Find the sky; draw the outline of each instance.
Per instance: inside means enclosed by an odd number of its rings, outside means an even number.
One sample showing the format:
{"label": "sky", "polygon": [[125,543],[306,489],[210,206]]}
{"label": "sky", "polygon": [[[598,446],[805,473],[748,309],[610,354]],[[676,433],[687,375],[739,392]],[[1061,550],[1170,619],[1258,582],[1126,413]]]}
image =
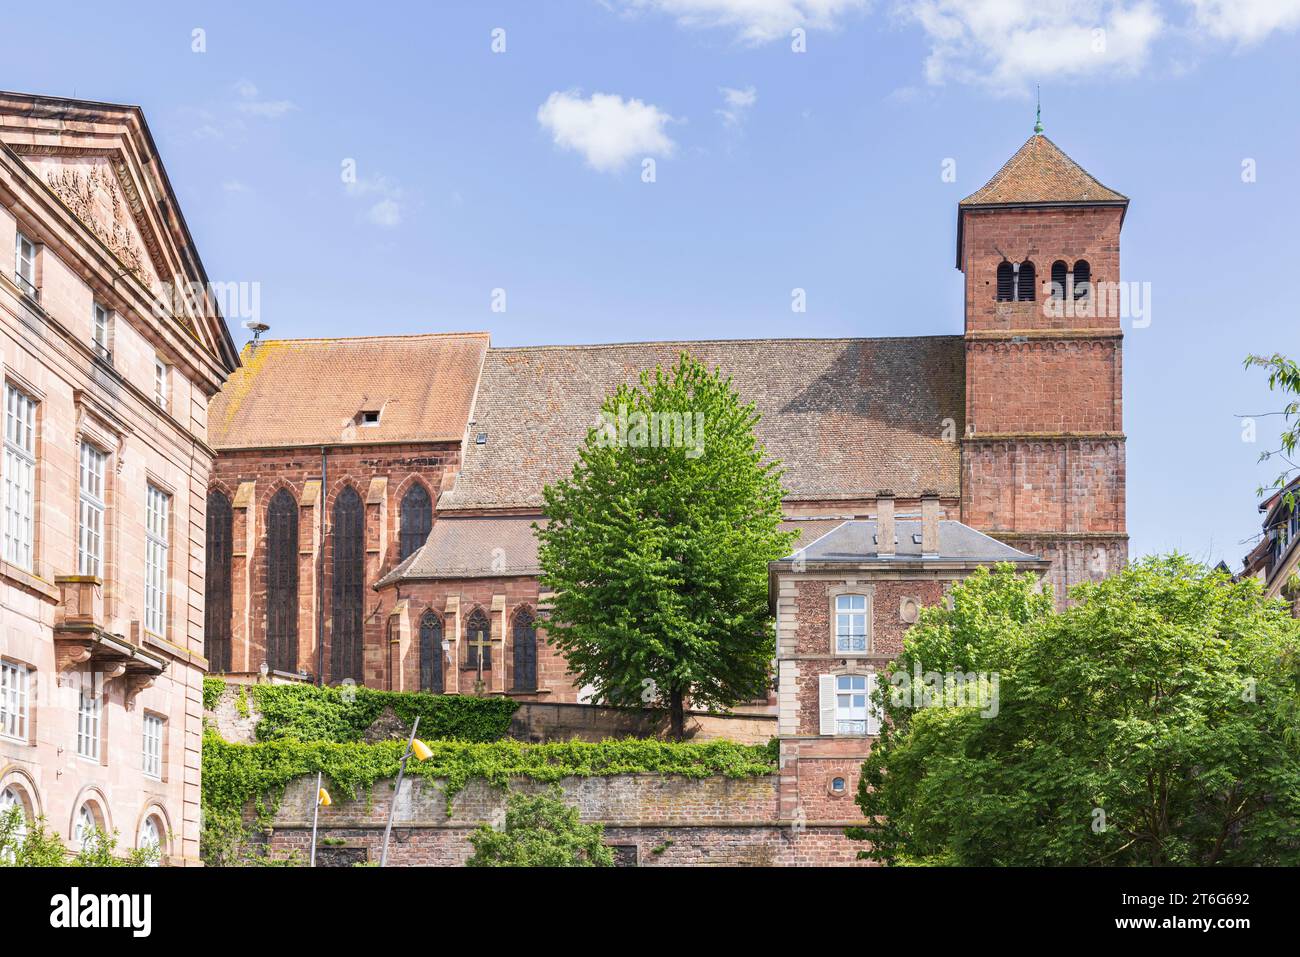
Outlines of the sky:
{"label": "sky", "polygon": [[[0,88],[141,105],[211,281],[256,284],[260,317],[279,338],[489,330],[496,346],[711,338],[889,336],[962,333],[962,276],[955,267],[956,202],[984,184],[1032,133],[1038,87],[1046,134],[1102,182],[1132,198],[1122,234],[1122,280],[1149,290],[1148,316],[1123,322],[1128,514],[1132,556],[1175,549],[1236,568],[1259,532],[1256,490],[1280,471],[1258,457],[1276,446],[1282,399],[1269,393],[1264,373],[1242,368],[1247,353],[1300,355],[1300,320],[1280,281],[1296,275],[1300,127],[1293,101],[1300,79],[1300,0],[538,0],[411,3],[171,3],[106,4],[10,5]],[[806,312],[792,312],[794,289],[803,290]],[[236,343],[250,337],[232,315]]]}

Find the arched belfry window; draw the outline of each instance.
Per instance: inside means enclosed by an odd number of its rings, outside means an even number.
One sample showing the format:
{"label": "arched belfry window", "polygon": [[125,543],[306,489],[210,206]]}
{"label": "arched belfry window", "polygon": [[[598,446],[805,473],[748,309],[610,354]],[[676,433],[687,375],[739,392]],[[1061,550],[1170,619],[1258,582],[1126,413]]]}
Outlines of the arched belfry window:
{"label": "arched belfry window", "polygon": [[432,502],[429,494],[423,485],[417,482],[404,495],[400,508],[399,561],[403,560],[423,545],[429,534],[432,523]]}
{"label": "arched belfry window", "polygon": [[997,268],[997,301],[1013,301],[1015,292],[1015,270],[1010,262],[1003,260]]}
{"label": "arched belfry window", "polygon": [[1090,264],[1085,260],[1079,260],[1074,264],[1073,277],[1074,299],[1082,299],[1087,297],[1091,289],[1091,275]]}
{"label": "arched belfry window", "polygon": [[291,493],[283,488],[272,497],[267,514],[267,617],[266,661],[270,670],[297,671],[298,609],[298,506]]}
{"label": "arched belfry window", "polygon": [[349,677],[360,684],[363,679],[363,631],[362,627],[364,575],[364,507],[359,494],[350,485],[339,493],[334,506],[332,535],[333,543],[332,632],[331,679],[336,682]]}
{"label": "arched belfry window", "polygon": [[444,689],[444,672],[443,665],[444,653],[442,648],[443,634],[443,622],[433,611],[427,611],[421,619],[419,637],[420,691],[442,693]]}
{"label": "arched belfry window", "polygon": [[1017,272],[1017,288],[1016,301],[1034,301],[1036,297],[1036,273],[1034,263],[1027,260],[1019,264]]}
{"label": "arched belfry window", "polygon": [[232,604],[231,581],[232,542],[232,513],[230,499],[219,490],[213,489],[208,494],[206,508],[206,541],[204,651],[211,672],[223,673],[231,671],[231,640]]}
{"label": "arched belfry window", "polygon": [[1065,300],[1068,281],[1068,264],[1062,260],[1058,260],[1053,263],[1051,271],[1051,298],[1058,300]]}
{"label": "arched belfry window", "polygon": [[537,659],[536,624],[533,614],[527,609],[520,609],[514,617],[513,641],[514,690],[537,690]]}
{"label": "arched belfry window", "polygon": [[467,621],[466,630],[466,668],[479,669],[481,656],[481,669],[486,671],[491,669],[490,623],[481,608],[476,608]]}

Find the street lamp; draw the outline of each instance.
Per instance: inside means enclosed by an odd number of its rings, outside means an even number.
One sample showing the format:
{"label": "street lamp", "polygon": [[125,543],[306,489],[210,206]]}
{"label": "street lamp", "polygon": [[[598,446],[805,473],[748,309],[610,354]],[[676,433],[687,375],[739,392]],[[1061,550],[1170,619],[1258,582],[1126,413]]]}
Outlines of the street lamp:
{"label": "street lamp", "polygon": [[313,818],[309,866],[314,868],[315,864],[317,841],[317,823],[319,810],[322,806],[327,807],[332,804],[332,800],[327,790],[322,787],[322,772],[318,771],[316,798],[313,814]]}
{"label": "street lamp", "polygon": [[386,825],[381,853],[380,867],[386,867],[390,835],[398,799],[406,765],[408,758],[413,755],[422,762],[432,756],[432,751],[426,744],[415,737],[420,720],[418,714],[415,719],[409,740],[399,765],[399,770],[393,795],[390,805],[390,811]]}

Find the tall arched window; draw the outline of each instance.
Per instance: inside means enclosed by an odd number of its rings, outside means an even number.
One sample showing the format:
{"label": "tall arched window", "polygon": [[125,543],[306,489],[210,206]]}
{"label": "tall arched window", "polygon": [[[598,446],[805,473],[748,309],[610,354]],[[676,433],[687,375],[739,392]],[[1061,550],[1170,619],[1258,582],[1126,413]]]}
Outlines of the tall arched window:
{"label": "tall arched window", "polygon": [[1058,300],[1065,300],[1068,281],[1068,264],[1064,261],[1058,260],[1053,263],[1051,270],[1051,298]]}
{"label": "tall arched window", "polygon": [[1011,263],[1005,260],[997,266],[997,288],[996,295],[997,301],[1013,301],[1015,291],[1015,273]]}
{"label": "tall arched window", "polygon": [[333,511],[332,618],[331,679],[336,682],[349,677],[360,684],[363,679],[363,631],[362,627],[364,575],[364,507],[359,494],[350,485],[338,494]]}
{"label": "tall arched window", "polygon": [[231,670],[231,570],[232,548],[232,514],[230,500],[220,490],[214,489],[208,493],[206,509],[206,542],[204,652],[212,672],[223,673]]}
{"label": "tall arched window", "polygon": [[1020,264],[1017,274],[1017,284],[1016,301],[1036,301],[1036,271],[1033,262],[1026,260]]}
{"label": "tall arched window", "polygon": [[400,513],[399,561],[404,560],[424,543],[431,529],[432,521],[432,505],[429,493],[422,484],[417,483],[412,485],[401,501]]}
{"label": "tall arched window", "polygon": [[490,623],[481,608],[476,608],[467,621],[466,634],[467,639],[466,668],[476,669],[479,667],[480,653],[482,658],[482,670],[486,671],[491,669]]}
{"label": "tall arched window", "polygon": [[520,609],[514,617],[513,640],[514,690],[537,690],[537,663],[536,626],[534,617],[528,609]]}
{"label": "tall arched window", "polygon": [[270,501],[267,516],[267,616],[266,661],[271,670],[297,671],[298,615],[298,506],[291,493],[283,487]]}
{"label": "tall arched window", "polygon": [[433,611],[427,611],[421,620],[419,636],[420,691],[439,693],[444,692],[444,674],[443,663],[444,653],[442,648],[443,634],[443,622]]}
{"label": "tall arched window", "polygon": [[1074,265],[1073,276],[1074,298],[1079,299],[1087,297],[1091,288],[1090,264],[1085,260],[1079,260]]}

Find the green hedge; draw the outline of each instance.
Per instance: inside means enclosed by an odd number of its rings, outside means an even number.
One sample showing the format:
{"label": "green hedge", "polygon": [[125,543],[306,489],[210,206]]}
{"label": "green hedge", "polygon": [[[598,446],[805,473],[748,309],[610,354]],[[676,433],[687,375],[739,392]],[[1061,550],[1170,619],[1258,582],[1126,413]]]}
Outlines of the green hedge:
{"label": "green hedge", "polygon": [[[304,684],[239,686],[241,714],[246,714],[247,704],[244,694],[251,694],[260,717],[254,732],[258,741],[296,740],[345,743],[361,741],[365,731],[388,706],[409,727],[420,716],[420,738],[483,742],[499,740],[505,736],[518,703],[509,698],[380,691],[362,687],[322,687]],[[204,705],[211,711],[226,685],[219,679],[206,678],[204,684]]]}
{"label": "green hedge", "polygon": [[[445,781],[448,815],[454,797],[470,779],[479,778],[501,788],[516,776],[549,783],[571,776],[588,777],[643,773],[699,778],[720,775],[732,778],[758,777],[776,773],[777,763],[773,745],[744,745],[723,741],[677,743],[649,740],[531,744],[509,741],[482,743],[430,739],[431,757],[425,761],[408,761],[407,775]],[[249,745],[232,744],[209,732],[204,738],[202,788],[204,822],[203,855],[208,864],[235,863],[243,837],[242,810],[252,802],[262,826],[270,824],[288,783],[296,778],[322,771],[337,795],[356,798],[382,780],[395,777],[405,742],[360,743],[306,742],[284,739]]]}

